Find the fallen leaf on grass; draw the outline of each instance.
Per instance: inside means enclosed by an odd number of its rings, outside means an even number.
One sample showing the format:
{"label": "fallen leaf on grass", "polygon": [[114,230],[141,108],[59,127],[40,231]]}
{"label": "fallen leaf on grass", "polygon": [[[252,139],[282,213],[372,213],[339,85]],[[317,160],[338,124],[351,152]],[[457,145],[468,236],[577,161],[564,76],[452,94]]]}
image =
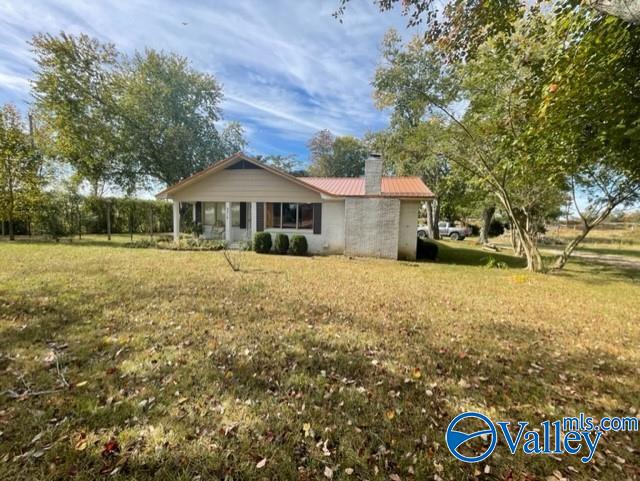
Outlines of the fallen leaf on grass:
{"label": "fallen leaf on grass", "polygon": [[256,468],[259,469],[263,468],[266,464],[267,460],[268,459],[264,458],[256,464]]}
{"label": "fallen leaf on grass", "polygon": [[120,448],[118,443],[116,439],[115,438],[111,438],[106,444],[105,442],[104,448],[101,453],[103,457],[107,457],[114,456],[120,453]]}

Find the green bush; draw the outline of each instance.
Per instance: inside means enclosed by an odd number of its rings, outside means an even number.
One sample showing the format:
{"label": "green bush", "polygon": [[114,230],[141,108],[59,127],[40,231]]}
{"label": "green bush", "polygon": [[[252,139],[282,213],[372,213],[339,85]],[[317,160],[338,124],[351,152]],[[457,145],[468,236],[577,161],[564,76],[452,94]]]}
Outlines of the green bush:
{"label": "green bush", "polygon": [[497,260],[494,256],[489,256],[485,265],[485,267],[493,269],[504,269],[508,268],[508,266],[505,262]]}
{"label": "green bush", "polygon": [[257,232],[254,236],[253,244],[255,252],[260,253],[269,253],[272,247],[272,243],[271,234],[267,232]]}
{"label": "green bush", "polygon": [[275,236],[274,248],[277,253],[282,254],[287,254],[289,247],[289,239],[287,235],[282,233],[280,233]]}
{"label": "green bush", "polygon": [[436,261],[438,254],[438,245],[425,239],[418,237],[417,242],[416,260],[427,260]]}
{"label": "green bush", "polygon": [[307,241],[305,236],[299,235],[292,235],[290,243],[290,250],[293,255],[304,255],[307,253],[308,247]]}

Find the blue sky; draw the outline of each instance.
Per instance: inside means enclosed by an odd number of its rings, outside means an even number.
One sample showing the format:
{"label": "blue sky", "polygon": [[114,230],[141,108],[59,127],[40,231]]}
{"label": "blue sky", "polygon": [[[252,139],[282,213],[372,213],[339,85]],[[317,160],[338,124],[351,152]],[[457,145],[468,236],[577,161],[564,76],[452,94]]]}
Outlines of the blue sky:
{"label": "blue sky", "polygon": [[388,113],[377,111],[372,100],[371,80],[378,60],[379,45],[385,32],[392,26],[406,34],[405,21],[398,11],[380,14],[371,0],[351,0],[342,24],[331,16],[339,0],[239,1],[227,0],[201,1],[128,1],[102,0],[95,2],[75,0],[60,1],[48,0],[22,1],[0,0],[0,103],[14,102],[24,111],[30,102],[29,81],[35,66],[27,43],[34,33],[82,32],[114,44],[126,54],[147,47],[176,52],[189,58],[197,69],[214,74],[223,85],[225,97],[223,107],[225,120],[237,120],[245,127],[250,144],[249,151],[255,154],[297,154],[302,161],[308,157],[306,142],[315,131],[327,128],[338,134],[362,135],[369,130],[379,130],[387,125]]}

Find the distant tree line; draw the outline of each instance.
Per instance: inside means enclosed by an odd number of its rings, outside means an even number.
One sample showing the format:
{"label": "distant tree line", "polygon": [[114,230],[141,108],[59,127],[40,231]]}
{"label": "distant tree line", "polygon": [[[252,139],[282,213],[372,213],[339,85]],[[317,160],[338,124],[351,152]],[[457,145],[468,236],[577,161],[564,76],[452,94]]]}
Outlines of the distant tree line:
{"label": "distant tree line", "polygon": [[29,212],[22,212],[10,222],[6,220],[0,220],[1,235],[8,235],[11,225],[14,235],[31,236],[43,236],[55,239],[66,237],[80,237],[86,234],[145,234],[152,235],[170,231],[172,227],[172,209],[171,204],[161,201],[114,197],[80,196],[57,191],[52,191],[41,194]]}

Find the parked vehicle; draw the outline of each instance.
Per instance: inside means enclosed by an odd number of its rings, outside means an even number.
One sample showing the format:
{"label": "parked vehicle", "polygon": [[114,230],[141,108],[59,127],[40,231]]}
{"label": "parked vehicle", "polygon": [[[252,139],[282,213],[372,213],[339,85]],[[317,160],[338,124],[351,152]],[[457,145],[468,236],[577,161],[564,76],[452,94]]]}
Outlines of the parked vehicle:
{"label": "parked vehicle", "polygon": [[471,235],[471,228],[464,226],[456,226],[455,224],[448,222],[440,222],[438,226],[440,237],[448,237],[452,240],[462,240],[467,236]]}
{"label": "parked vehicle", "polygon": [[[439,233],[441,238],[448,237],[453,240],[462,240],[467,236],[471,235],[471,228],[463,226],[456,226],[455,224],[448,222],[440,222],[438,225]],[[428,238],[428,233],[427,226],[423,225],[419,225],[417,230],[417,234],[419,238]]]}

